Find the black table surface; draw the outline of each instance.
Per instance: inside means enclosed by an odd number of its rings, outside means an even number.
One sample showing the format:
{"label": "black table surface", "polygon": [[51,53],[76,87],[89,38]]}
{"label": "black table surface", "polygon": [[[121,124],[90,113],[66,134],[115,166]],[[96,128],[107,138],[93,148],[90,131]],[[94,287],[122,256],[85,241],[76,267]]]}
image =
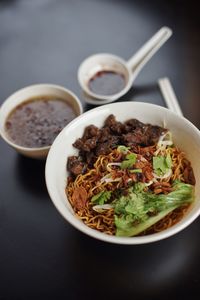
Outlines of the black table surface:
{"label": "black table surface", "polygon": [[[45,161],[39,161],[26,158],[18,154],[1,139],[0,144],[0,299],[153,299],[199,299],[200,275],[200,219],[196,220],[187,228],[175,236],[152,244],[132,246],[115,245],[96,240],[81,233],[65,221],[57,211],[51,201],[46,189],[44,175]],[[144,68],[137,78],[130,92],[120,100],[141,101],[165,105],[157,84],[157,79],[166,76],[170,78],[185,117],[200,128],[199,107],[199,55],[200,51],[198,9],[192,1],[163,1],[65,0],[15,0],[11,1],[0,1],[0,104],[13,92],[27,85],[39,83],[53,83],[65,86],[77,94],[83,104],[85,111],[94,107],[86,104],[77,80],[77,70],[82,60],[92,54],[100,52],[114,53],[127,60],[149,38],[161,27],[166,25],[172,28],[174,34]]]}

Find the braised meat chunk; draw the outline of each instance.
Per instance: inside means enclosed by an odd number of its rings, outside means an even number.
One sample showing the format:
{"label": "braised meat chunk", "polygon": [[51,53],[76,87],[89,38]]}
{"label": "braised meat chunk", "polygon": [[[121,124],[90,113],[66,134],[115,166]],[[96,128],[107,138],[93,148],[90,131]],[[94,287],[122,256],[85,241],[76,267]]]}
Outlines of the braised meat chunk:
{"label": "braised meat chunk", "polygon": [[127,126],[131,126],[129,128],[130,131],[122,136],[124,144],[128,146],[136,145],[143,146],[147,146],[145,147],[151,146],[158,142],[158,141],[160,137],[166,130],[158,126],[154,126],[149,124],[144,124],[134,119],[127,122]]}
{"label": "braised meat chunk", "polygon": [[86,127],[83,135],[83,140],[84,140],[94,137],[98,137],[100,133],[100,129],[97,127],[93,125],[90,125]]}
{"label": "braised meat chunk", "polygon": [[136,145],[146,145],[146,136],[144,136],[141,130],[137,130],[135,133],[134,131],[123,135],[123,144],[127,146]]}
{"label": "braised meat chunk", "polygon": [[111,114],[111,116],[110,114],[106,120],[105,119],[105,123],[104,127],[106,127],[110,128],[111,132],[113,132],[115,134],[122,134],[125,130],[125,125],[123,123],[116,121],[116,117],[115,116]]}
{"label": "braised meat chunk", "polygon": [[81,161],[80,161],[79,157],[75,156],[71,156],[68,158],[67,165],[67,170],[71,173],[76,176],[80,174],[84,173],[86,166],[86,164]]}
{"label": "braised meat chunk", "polygon": [[145,127],[147,127],[145,131],[145,135],[147,136],[148,141],[148,145],[145,146],[149,146],[154,144],[157,143],[161,135],[165,133],[166,131],[167,133],[167,129],[162,128],[162,127],[150,125],[149,124]]}
{"label": "braised meat chunk", "polygon": [[128,132],[129,132],[136,129],[137,128],[143,128],[145,124],[136,119],[130,119],[126,121],[125,124],[126,127]]}
{"label": "braised meat chunk", "polygon": [[79,150],[79,156],[77,157],[72,156],[68,161],[68,169],[71,173],[75,175],[79,174],[84,173],[87,168],[87,166],[91,167],[98,157],[100,155],[107,155],[115,148],[119,145],[129,146],[133,149],[138,146],[145,147],[149,147],[157,143],[161,135],[166,130],[161,127],[149,124],[145,124],[136,119],[131,119],[123,123],[116,120],[116,117],[111,113],[106,119],[102,128],[99,128],[94,125],[90,125],[85,128],[83,136],[74,142],[73,146]]}

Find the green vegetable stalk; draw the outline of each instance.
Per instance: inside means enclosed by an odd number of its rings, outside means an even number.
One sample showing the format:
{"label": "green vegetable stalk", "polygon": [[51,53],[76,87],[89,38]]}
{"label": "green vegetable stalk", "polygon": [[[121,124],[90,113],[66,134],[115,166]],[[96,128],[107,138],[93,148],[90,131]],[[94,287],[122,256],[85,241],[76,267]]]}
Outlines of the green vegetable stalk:
{"label": "green vegetable stalk", "polygon": [[129,189],[129,193],[128,196],[122,196],[118,199],[114,201],[115,208],[115,224],[117,229],[115,234],[118,236],[133,236],[138,234],[150,227],[176,208],[182,205],[187,203],[191,203],[194,199],[194,186],[180,182],[176,182],[173,186],[174,190],[168,194],[164,194],[156,195],[150,192],[143,191],[144,186],[141,184],[135,184],[134,188]]}

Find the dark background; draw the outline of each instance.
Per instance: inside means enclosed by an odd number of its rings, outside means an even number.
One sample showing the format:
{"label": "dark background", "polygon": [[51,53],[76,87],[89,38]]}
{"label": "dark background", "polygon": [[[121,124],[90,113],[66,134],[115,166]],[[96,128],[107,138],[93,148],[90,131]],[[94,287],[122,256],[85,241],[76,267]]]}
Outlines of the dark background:
{"label": "dark background", "polygon": [[[55,209],[49,197],[45,186],[44,173],[45,162],[33,160],[20,156],[0,139],[0,299],[148,299],[199,299],[200,273],[200,220],[198,219],[186,229],[177,235],[162,241],[147,245],[129,246],[114,245],[95,240],[80,233],[65,221]],[[53,83],[65,86],[77,94],[83,103],[85,111],[94,106],[85,104],[83,95],[77,82],[77,70],[82,60],[91,54],[101,52],[110,52],[127,59],[135,52],[163,25],[171,27],[174,34],[145,67],[137,78],[131,91],[120,100],[143,101],[165,106],[156,82],[159,77],[169,76],[185,116],[200,129],[199,104],[199,55],[200,51],[199,28],[199,12],[196,1],[184,1],[72,0],[19,0],[17,1],[0,1],[0,104],[13,92],[27,85],[38,83]]]}

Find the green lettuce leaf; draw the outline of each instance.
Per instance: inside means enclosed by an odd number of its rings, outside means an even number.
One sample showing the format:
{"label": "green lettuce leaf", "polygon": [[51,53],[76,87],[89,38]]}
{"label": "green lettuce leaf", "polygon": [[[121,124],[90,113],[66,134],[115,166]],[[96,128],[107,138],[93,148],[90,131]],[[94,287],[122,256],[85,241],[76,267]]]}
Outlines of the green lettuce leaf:
{"label": "green lettuce leaf", "polygon": [[173,185],[174,190],[171,192],[167,194],[161,194],[157,195],[150,193],[143,194],[146,199],[145,202],[145,209],[149,211],[149,209],[152,211],[161,211],[169,208],[175,206],[179,206],[183,204],[190,203],[194,200],[194,186],[190,185],[191,184],[186,184],[182,182],[178,182]]}
{"label": "green lettuce leaf", "polygon": [[133,153],[129,153],[131,154],[127,154],[125,158],[126,159],[122,161],[121,165],[121,169],[127,169],[132,167],[136,162],[137,154]]}
{"label": "green lettuce leaf", "polygon": [[91,202],[98,205],[102,205],[110,199],[111,195],[112,192],[110,191],[101,191],[101,192],[95,195],[91,198]]}
{"label": "green lettuce leaf", "polygon": [[159,176],[164,175],[170,168],[171,170],[172,164],[172,160],[170,154],[168,153],[166,157],[164,156],[157,156],[153,157],[153,168],[155,173]]}
{"label": "green lettuce leaf", "polygon": [[151,226],[157,222],[161,219],[171,211],[180,206],[187,203],[191,203],[194,199],[194,186],[180,182],[176,182],[173,187],[174,189],[173,191],[167,194],[162,194],[156,195],[151,192],[144,191],[145,185],[141,183],[137,183],[134,187],[130,188],[127,196],[122,196],[118,199],[114,201],[115,221],[116,229],[116,235],[125,236],[132,236],[138,234]]}
{"label": "green lettuce leaf", "polygon": [[119,219],[115,219],[115,224],[117,228],[116,232],[116,236],[120,236],[129,237],[137,235],[153,225],[163,218],[177,207],[178,206],[174,206],[174,207],[169,208],[159,213],[155,216],[153,216],[149,218],[144,222],[138,224],[134,226],[133,227],[133,222],[132,224],[130,220],[129,222],[123,224]]}

